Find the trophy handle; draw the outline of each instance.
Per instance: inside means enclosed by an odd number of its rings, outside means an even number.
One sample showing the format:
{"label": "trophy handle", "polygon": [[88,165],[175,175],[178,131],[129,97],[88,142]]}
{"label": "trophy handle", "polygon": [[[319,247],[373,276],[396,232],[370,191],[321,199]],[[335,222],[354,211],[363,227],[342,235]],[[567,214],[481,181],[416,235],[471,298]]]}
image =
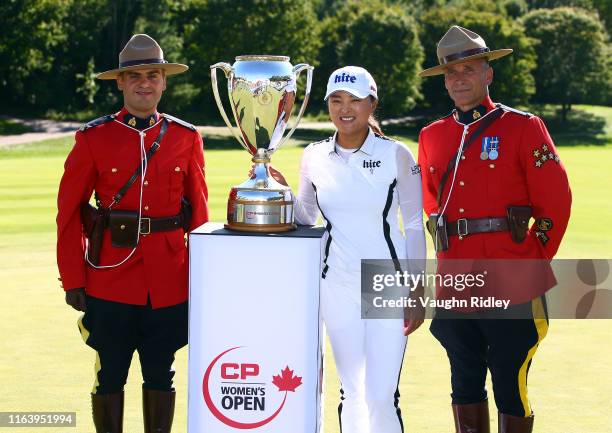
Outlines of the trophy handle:
{"label": "trophy handle", "polygon": [[232,79],[233,75],[233,71],[232,66],[228,63],[220,62],[210,66],[211,72],[211,79],[213,92],[215,100],[221,115],[228,128],[229,128],[232,134],[247,151],[251,152],[244,142],[242,137],[236,133],[236,132],[228,117],[222,104],[218,88],[217,75],[217,69],[221,69],[228,81]]}
{"label": "trophy handle", "polygon": [[296,77],[296,95],[297,93],[297,81],[301,72],[306,69],[307,73],[307,79],[304,98],[297,116],[295,123],[288,133],[281,141],[278,146],[279,148],[291,137],[298,125],[303,115],[308,102],[311,90],[312,80],[314,67],[307,64],[302,63],[294,66],[293,71]]}

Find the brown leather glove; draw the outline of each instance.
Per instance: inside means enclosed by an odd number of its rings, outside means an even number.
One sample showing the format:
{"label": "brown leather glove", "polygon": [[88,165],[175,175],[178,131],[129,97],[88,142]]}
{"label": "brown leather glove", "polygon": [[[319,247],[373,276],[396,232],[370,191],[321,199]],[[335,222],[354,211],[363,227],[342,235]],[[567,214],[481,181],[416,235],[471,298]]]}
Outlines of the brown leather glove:
{"label": "brown leather glove", "polygon": [[67,290],[65,296],[66,303],[71,306],[78,311],[86,311],[85,290],[84,286],[83,288],[78,288]]}

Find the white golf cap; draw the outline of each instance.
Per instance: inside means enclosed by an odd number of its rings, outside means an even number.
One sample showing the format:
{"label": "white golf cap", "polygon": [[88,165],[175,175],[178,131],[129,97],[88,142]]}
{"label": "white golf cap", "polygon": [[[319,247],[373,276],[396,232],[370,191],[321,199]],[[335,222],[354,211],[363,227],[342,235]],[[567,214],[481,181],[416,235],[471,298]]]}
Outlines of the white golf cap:
{"label": "white golf cap", "polygon": [[335,71],[331,74],[328,81],[326,94],[324,99],[327,100],[331,94],[337,91],[345,91],[361,99],[372,96],[378,100],[376,83],[370,73],[365,68],[354,66],[346,66]]}

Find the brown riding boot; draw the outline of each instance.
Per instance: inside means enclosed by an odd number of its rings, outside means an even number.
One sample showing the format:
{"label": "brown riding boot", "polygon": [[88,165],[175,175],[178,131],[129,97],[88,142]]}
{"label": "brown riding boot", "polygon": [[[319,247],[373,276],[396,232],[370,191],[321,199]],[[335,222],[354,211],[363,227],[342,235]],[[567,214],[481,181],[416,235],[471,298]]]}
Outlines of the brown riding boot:
{"label": "brown riding boot", "polygon": [[93,420],[97,433],[123,433],[124,391],[112,394],[91,394]]}
{"label": "brown riding boot", "polygon": [[488,401],[486,400],[478,403],[457,405],[459,404],[452,404],[456,433],[489,433],[490,431]]}
{"label": "brown riding boot", "polygon": [[533,411],[529,417],[519,417],[501,413],[498,413],[498,433],[531,433],[533,429],[534,418]]}
{"label": "brown riding boot", "polygon": [[143,403],[144,433],[170,433],[172,425],[175,405],[175,391],[160,391],[143,388]]}

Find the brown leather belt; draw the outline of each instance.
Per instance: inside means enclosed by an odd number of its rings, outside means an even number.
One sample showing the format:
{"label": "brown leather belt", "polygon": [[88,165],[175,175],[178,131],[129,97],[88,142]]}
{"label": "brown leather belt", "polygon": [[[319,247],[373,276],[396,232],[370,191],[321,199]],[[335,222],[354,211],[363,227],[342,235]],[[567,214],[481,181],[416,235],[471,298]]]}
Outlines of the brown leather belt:
{"label": "brown leather belt", "polygon": [[146,235],[155,232],[170,231],[182,228],[183,224],[183,219],[181,214],[179,214],[174,216],[168,217],[151,218],[145,217],[140,218],[140,234]]}
{"label": "brown leather belt", "polygon": [[506,231],[510,229],[506,217],[489,217],[487,218],[480,218],[470,219],[464,218],[451,222],[446,222],[447,234],[449,235],[466,236],[471,234],[493,232]]}

